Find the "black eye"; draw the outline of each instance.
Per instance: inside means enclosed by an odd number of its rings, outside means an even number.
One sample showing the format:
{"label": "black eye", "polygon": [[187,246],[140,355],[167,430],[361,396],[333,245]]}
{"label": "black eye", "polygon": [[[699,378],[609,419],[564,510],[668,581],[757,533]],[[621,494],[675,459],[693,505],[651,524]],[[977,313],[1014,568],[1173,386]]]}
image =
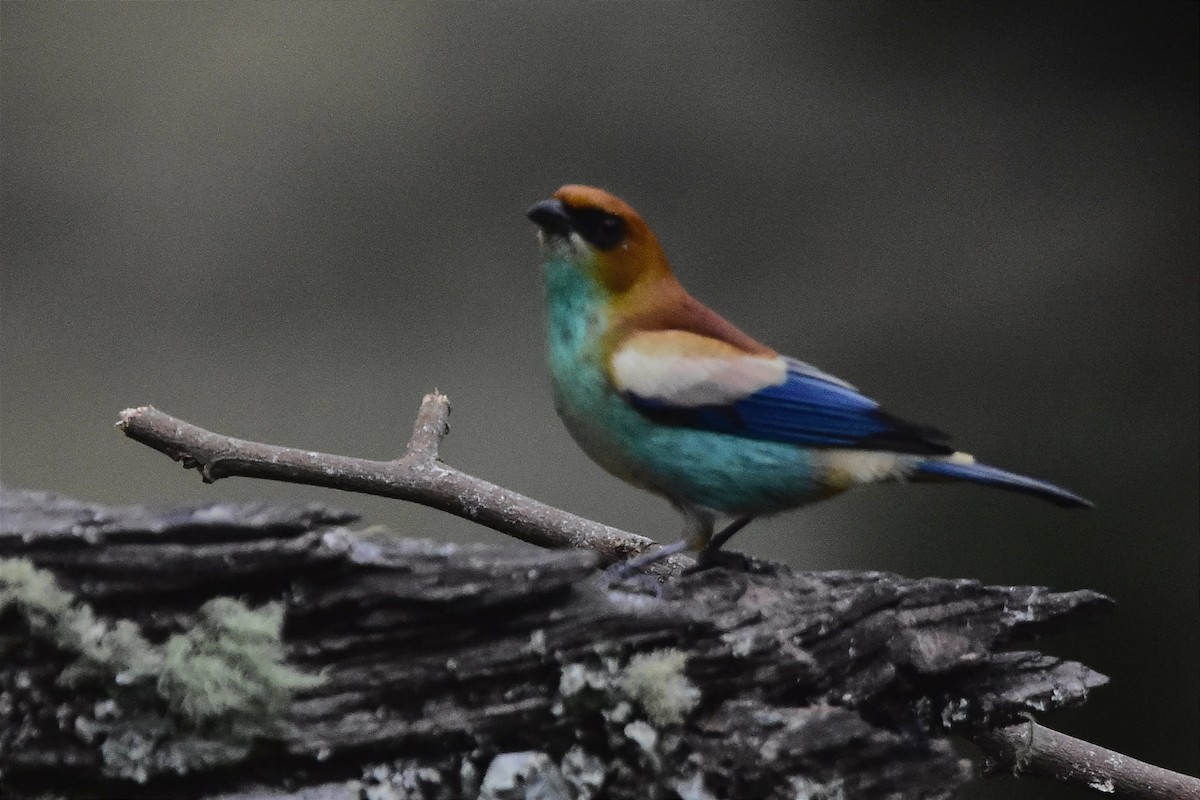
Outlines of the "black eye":
{"label": "black eye", "polygon": [[570,214],[574,229],[587,241],[599,250],[606,250],[614,248],[624,240],[626,233],[626,227],[624,221],[618,216],[594,209],[571,210]]}

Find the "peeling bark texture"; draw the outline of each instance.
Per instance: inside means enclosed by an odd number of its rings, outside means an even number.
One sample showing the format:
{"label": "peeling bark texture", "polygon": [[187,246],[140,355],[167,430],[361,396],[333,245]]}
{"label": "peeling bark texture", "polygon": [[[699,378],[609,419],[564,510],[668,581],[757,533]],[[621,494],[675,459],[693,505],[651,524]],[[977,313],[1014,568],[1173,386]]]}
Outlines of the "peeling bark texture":
{"label": "peeling bark texture", "polygon": [[[879,572],[804,573],[753,560],[745,573],[718,568],[668,581],[657,594],[635,585],[603,586],[593,552],[486,546],[454,546],[347,528],[356,515],[328,508],[221,504],[162,511],[89,505],[41,492],[3,489],[0,500],[0,668],[0,789],[5,796],[295,798],[816,798],[951,797],[975,772],[950,746],[950,735],[1012,724],[1024,715],[1079,703],[1106,678],[1083,665],[1011,646],[1105,610],[1111,602],[1094,592],[984,586],[971,580],[910,579]],[[200,702],[232,694],[245,700],[225,708]]]}

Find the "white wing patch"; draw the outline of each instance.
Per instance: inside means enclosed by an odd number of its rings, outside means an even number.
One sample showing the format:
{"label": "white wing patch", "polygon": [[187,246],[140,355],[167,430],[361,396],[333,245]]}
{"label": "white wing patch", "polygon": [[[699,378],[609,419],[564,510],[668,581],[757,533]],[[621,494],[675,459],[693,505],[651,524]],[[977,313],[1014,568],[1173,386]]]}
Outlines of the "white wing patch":
{"label": "white wing patch", "polygon": [[749,355],[728,343],[684,331],[662,331],[635,335],[613,356],[611,367],[612,377],[619,390],[678,407],[695,407],[709,405],[725,405],[749,396],[766,387],[783,384],[787,378],[787,363],[780,357]]}

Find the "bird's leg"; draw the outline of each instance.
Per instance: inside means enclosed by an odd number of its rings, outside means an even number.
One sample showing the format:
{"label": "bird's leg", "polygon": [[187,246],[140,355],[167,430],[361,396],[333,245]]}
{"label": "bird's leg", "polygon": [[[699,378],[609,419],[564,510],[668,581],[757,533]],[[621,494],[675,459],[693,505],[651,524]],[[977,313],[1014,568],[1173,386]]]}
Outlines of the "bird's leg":
{"label": "bird's leg", "polygon": [[715,515],[711,512],[684,505],[675,505],[684,517],[684,528],[680,539],[687,544],[688,550],[701,551],[708,547],[713,539],[713,532],[715,524]]}
{"label": "bird's leg", "polygon": [[734,519],[720,531],[710,538],[706,546],[699,552],[696,567],[689,571],[699,571],[717,566],[725,566],[744,571],[749,567],[746,557],[738,553],[727,552],[719,550],[730,538],[753,520],[754,516],[745,516]]}
{"label": "bird's leg", "polygon": [[[610,583],[617,583],[628,579],[634,576],[645,568],[672,555],[689,550],[688,543],[685,539],[670,544],[658,547],[627,560],[613,565],[605,571],[605,579]],[[651,581],[657,583],[649,575],[642,575]]]}
{"label": "bird's leg", "polygon": [[714,552],[718,550],[734,535],[755,519],[753,516],[744,516],[733,519],[728,525],[711,537],[703,552]]}
{"label": "bird's leg", "polygon": [[677,506],[685,520],[683,533],[679,541],[655,549],[609,567],[605,572],[604,579],[610,585],[627,579],[647,567],[672,555],[691,550],[703,550],[711,540],[715,519],[711,513],[684,506]]}

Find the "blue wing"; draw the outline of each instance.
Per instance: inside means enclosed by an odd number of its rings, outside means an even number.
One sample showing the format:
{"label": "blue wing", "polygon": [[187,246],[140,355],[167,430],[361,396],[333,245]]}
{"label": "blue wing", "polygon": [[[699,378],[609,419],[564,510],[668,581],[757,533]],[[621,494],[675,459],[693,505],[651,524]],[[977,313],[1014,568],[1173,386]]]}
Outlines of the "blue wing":
{"label": "blue wing", "polygon": [[877,403],[847,384],[800,361],[786,358],[787,371],[784,383],[765,387],[744,397],[719,405],[676,405],[665,399],[644,397],[628,391],[623,395],[643,413],[659,422],[756,438],[821,447],[843,447],[937,455],[955,452],[945,442],[947,436],[936,429],[907,422],[884,412]]}

